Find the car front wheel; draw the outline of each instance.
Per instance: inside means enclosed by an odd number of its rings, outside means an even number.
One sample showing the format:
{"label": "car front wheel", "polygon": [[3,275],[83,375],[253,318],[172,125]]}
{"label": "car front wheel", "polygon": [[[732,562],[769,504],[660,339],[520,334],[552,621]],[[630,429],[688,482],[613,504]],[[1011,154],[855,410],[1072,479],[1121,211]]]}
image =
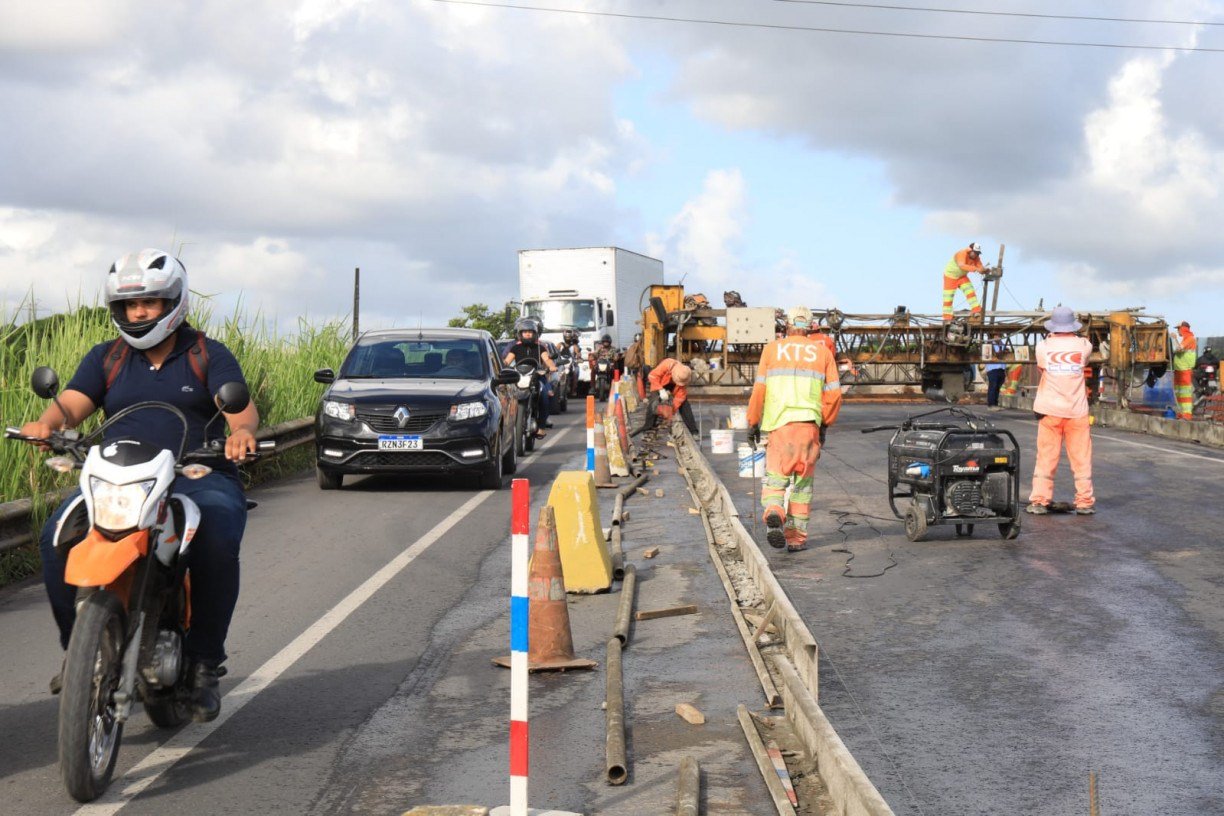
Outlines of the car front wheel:
{"label": "car front wheel", "polygon": [[342,488],[343,474],[325,469],[320,466],[316,466],[316,478],[319,488],[323,490],[335,490]]}

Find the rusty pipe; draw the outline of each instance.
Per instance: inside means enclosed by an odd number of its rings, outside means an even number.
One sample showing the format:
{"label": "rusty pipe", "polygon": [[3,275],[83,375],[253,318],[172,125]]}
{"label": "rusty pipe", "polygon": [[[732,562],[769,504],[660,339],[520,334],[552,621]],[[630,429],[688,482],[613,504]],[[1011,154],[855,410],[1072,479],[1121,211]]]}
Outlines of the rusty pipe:
{"label": "rusty pipe", "polygon": [[621,595],[613,635],[623,646],[627,645],[633,610],[635,604],[636,582],[636,570],[633,565],[629,565],[624,568],[623,580],[621,588]]}
{"label": "rusty pipe", "polygon": [[677,786],[677,800],[675,812],[676,816],[698,816],[699,812],[700,790],[700,769],[696,760],[690,756],[685,756],[681,761]]}
{"label": "rusty pipe", "polygon": [[622,645],[620,640],[614,637],[607,642],[606,679],[606,778],[609,784],[622,786],[627,780],[627,766],[624,727],[623,684],[621,654]]}

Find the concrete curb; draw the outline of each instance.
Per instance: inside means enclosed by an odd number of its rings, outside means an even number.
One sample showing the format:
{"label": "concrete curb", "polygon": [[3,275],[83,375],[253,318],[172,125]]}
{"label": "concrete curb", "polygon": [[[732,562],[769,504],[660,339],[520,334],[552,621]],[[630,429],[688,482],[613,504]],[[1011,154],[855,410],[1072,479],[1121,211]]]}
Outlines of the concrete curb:
{"label": "concrete curb", "polygon": [[[837,734],[817,704],[819,661],[817,642],[771,571],[766,557],[734,511],[724,483],[715,473],[694,439],[679,423],[672,423],[672,431],[678,453],[683,452],[685,469],[698,470],[720,488],[706,500],[697,489],[692,491],[709,512],[721,514],[733,531],[746,568],[755,586],[773,612],[773,621],[782,635],[785,660],[779,655],[770,657],[775,673],[779,676],[786,716],[803,742],[806,751],[817,760],[820,774],[840,813],[850,816],[893,816],[892,810]],[[711,558],[720,557],[711,544]]]}
{"label": "concrete curb", "polygon": [[[1112,428],[1220,448],[1224,448],[1224,424],[1211,422],[1176,420],[1153,415],[1133,412],[1098,404],[1092,407],[1091,412],[1098,426]],[[1032,410],[1033,398],[1027,395],[1001,396],[1000,403],[1006,407],[1021,410]]]}

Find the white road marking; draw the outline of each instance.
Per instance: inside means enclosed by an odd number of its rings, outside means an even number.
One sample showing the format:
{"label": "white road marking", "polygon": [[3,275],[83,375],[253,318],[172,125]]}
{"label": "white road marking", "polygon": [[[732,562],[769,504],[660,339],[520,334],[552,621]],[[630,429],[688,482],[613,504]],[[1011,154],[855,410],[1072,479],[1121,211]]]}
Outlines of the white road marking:
{"label": "white road marking", "polygon": [[[348,595],[225,696],[221,714],[211,723],[189,725],[147,756],[113,784],[105,795],[75,811],[74,816],[109,816],[115,814],[232,717],[409,565],[420,555],[483,502],[496,495],[509,496],[509,492],[481,490]],[[535,450],[540,452],[561,440],[571,428],[565,428]]]}
{"label": "white road marking", "polygon": [[[1164,453],[1206,460],[1220,464],[1224,464],[1224,458],[1219,458],[1183,451],[1170,449],[1155,445],[1133,441],[1103,434],[1098,431],[1094,431],[1091,436],[1094,441],[1100,439],[1135,446],[1152,449]],[[1030,419],[1022,419],[1021,421],[1037,425],[1036,420]]]}

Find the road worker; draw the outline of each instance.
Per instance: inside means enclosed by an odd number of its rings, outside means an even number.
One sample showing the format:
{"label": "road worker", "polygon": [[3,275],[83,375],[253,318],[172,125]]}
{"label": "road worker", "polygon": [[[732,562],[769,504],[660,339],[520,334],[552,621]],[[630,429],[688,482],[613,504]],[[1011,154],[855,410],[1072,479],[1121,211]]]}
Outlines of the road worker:
{"label": "road worker", "polygon": [[1193,373],[1197,363],[1197,341],[1188,322],[1182,321],[1178,328],[1178,337],[1173,342],[1173,387],[1176,406],[1176,415],[1178,419],[1191,420],[1193,415]]}
{"label": "road worker", "polygon": [[984,269],[981,259],[981,245],[975,242],[955,254],[944,270],[942,298],[942,318],[945,323],[953,320],[953,302],[955,293],[958,289],[963,293],[969,304],[972,316],[980,317],[982,310],[975,290],[967,275],[971,272],[982,274]]}
{"label": "road worker", "polygon": [[[792,552],[803,550],[806,546],[814,470],[828,427],[836,420],[842,400],[837,364],[826,346],[808,337],[812,321],[811,311],[805,307],[794,307],[787,314],[788,333],[786,337],[772,341],[763,349],[748,409],[749,442],[757,445],[763,430],[769,433],[766,456],[766,474],[761,497],[769,545]],[[787,487],[791,490],[789,505],[784,508]]]}
{"label": "road worker", "polygon": [[1096,512],[1092,478],[1092,453],[1089,408],[1083,370],[1088,366],[1093,344],[1087,339],[1075,335],[1083,327],[1069,307],[1058,306],[1046,322],[1047,336],[1036,344],[1035,361],[1042,375],[1032,407],[1038,418],[1037,450],[1028,513],[1040,515],[1048,513],[1053,498],[1054,476],[1060,458],[1061,448],[1065,444],[1075,483],[1075,512],[1084,516]]}
{"label": "road worker", "polygon": [[808,335],[812,340],[825,346],[834,357],[836,357],[836,345],[834,339],[827,333],[825,328],[818,320],[814,320],[813,324],[809,330]]}
{"label": "road worker", "polygon": [[691,407],[687,400],[687,386],[691,381],[692,369],[672,358],[665,358],[650,370],[648,381],[649,392],[644,430],[649,430],[655,427],[660,419],[669,420],[678,413],[691,433],[697,434],[698,429]]}

